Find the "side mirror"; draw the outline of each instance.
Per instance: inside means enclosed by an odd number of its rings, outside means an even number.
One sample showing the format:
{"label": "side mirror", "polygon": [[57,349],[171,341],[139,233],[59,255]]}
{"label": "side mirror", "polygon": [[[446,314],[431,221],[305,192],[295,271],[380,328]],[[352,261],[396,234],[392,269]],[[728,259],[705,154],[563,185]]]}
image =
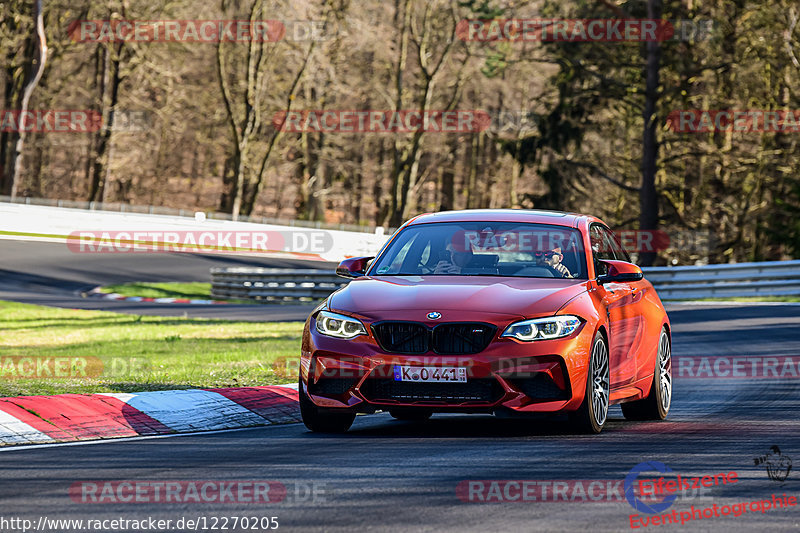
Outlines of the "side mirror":
{"label": "side mirror", "polygon": [[602,284],[616,282],[629,282],[638,281],[644,278],[641,268],[634,264],[623,261],[611,260],[600,261],[608,266],[608,273],[604,275],[599,275],[596,279],[598,284]]}
{"label": "side mirror", "polygon": [[350,278],[356,278],[365,274],[367,263],[374,257],[353,257],[355,258],[344,259],[337,267],[335,273],[341,277]]}

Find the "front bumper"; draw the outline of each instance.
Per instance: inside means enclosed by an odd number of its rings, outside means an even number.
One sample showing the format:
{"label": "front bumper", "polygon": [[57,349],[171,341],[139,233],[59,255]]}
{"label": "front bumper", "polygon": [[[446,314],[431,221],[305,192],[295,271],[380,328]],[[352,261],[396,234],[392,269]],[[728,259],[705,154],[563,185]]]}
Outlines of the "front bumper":
{"label": "front bumper", "polygon": [[[304,332],[300,367],[301,385],[313,403],[322,409],[343,409],[366,413],[400,407],[416,407],[437,412],[490,412],[505,410],[522,413],[552,413],[577,410],[584,398],[594,328],[584,322],[572,336],[562,339],[523,342],[499,336],[508,324],[497,324],[498,331],[488,347],[475,355],[442,355],[431,352],[409,355],[387,353],[378,344],[372,333],[349,340],[338,339],[318,334],[311,316]],[[417,367],[447,367],[466,368],[467,382],[423,383],[394,380],[394,369],[399,365]]]}

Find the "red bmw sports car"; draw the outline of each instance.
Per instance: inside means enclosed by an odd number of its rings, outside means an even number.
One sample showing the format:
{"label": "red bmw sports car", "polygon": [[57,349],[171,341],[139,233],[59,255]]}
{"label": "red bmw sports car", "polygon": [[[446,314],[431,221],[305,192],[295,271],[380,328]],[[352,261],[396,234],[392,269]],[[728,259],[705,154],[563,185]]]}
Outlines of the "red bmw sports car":
{"label": "red bmw sports car", "polygon": [[596,434],[604,428],[610,404],[620,403],[626,419],[665,419],[672,397],[670,323],[659,296],[606,225],[596,217],[555,212],[514,210],[469,210],[420,215],[404,224],[374,258],[352,258],[341,262],[336,273],[353,280],[331,296],[308,317],[303,334],[299,393],[303,420],[311,431],[340,432],[348,430],[357,414],[386,410],[396,419],[423,420],[435,412],[515,414],[547,413],[566,414],[579,430]]}

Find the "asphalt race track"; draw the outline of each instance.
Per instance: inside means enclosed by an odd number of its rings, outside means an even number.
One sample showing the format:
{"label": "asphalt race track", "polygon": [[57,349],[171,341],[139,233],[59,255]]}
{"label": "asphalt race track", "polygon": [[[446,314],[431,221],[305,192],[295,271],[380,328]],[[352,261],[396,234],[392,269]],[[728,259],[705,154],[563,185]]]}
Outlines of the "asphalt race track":
{"label": "asphalt race track", "polygon": [[223,309],[217,305],[140,303],[83,298],[79,294],[97,286],[129,282],[210,281],[209,268],[245,266],[285,268],[335,268],[334,264],[300,260],[250,257],[241,255],[222,255],[177,253],[139,254],[78,254],[71,251],[62,243],[0,240],[0,299],[34,304],[83,309],[97,309],[136,314],[263,321],[284,320],[305,320],[313,306],[308,304],[271,306],[226,304]]}
{"label": "asphalt race track", "polygon": [[[396,422],[385,414],[359,417],[349,433],[339,436],[314,435],[299,424],[186,436],[0,451],[0,499],[3,517],[66,519],[190,519],[218,517],[277,517],[280,530],[317,531],[631,531],[629,516],[635,512],[624,496],[612,501],[587,501],[572,489],[554,501],[520,501],[519,492],[508,492],[519,501],[492,503],[462,500],[456,490],[461,482],[494,480],[527,481],[546,485],[553,481],[617,483],[642,461],[658,461],[685,477],[737,472],[737,483],[683,494],[662,514],[769,499],[774,495],[800,496],[800,454],[799,377],[790,374],[780,379],[687,378],[676,374],[683,361],[712,357],[800,356],[800,305],[739,306],[707,304],[668,306],[673,328],[674,401],[667,422],[625,422],[617,406],[601,436],[574,436],[563,422],[549,420],[506,420],[485,416],[436,415],[426,423]],[[58,305],[67,305],[67,293],[81,283],[118,281],[121,277],[142,282],[145,264],[153,279],[187,279],[219,260],[202,256],[196,271],[186,258],[150,257],[121,271],[104,257],[94,257],[93,273],[82,272],[46,246],[2,242],[0,298],[36,302],[35,290]],[[279,503],[77,503],[69,497],[72,483],[91,481],[205,481],[252,480],[281,482],[288,492]],[[785,509],[749,510],[740,516],[707,518],[685,524],[640,528],[649,531],[797,531],[800,527],[800,506]],[[770,479],[764,466],[754,462],[778,445],[784,466],[794,460],[795,466],[783,482]],[[213,310],[238,318],[267,312],[227,305]],[[39,277],[24,289],[13,289],[25,273]],[[117,308],[126,312],[142,312],[133,308]]]}

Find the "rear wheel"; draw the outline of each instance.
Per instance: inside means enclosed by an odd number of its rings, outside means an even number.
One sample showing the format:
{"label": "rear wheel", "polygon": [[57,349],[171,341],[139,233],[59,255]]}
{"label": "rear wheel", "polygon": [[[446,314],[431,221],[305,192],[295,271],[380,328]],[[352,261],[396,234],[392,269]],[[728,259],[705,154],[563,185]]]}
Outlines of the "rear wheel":
{"label": "rear wheel", "polygon": [[576,429],[584,433],[591,433],[596,434],[601,432],[607,418],[609,404],[610,386],[608,347],[604,337],[598,331],[593,342],[584,400],[579,409],[570,416],[571,420]]}
{"label": "rear wheel", "polygon": [[672,392],[671,365],[671,347],[668,333],[664,328],[660,336],[656,359],[653,382],[648,396],[640,400],[621,404],[622,412],[626,419],[633,420],[662,420],[666,418],[671,404]]}
{"label": "rear wheel", "polygon": [[350,412],[340,413],[332,412],[329,410],[322,410],[313,403],[304,392],[303,384],[301,379],[299,386],[299,401],[302,419],[306,427],[310,430],[315,432],[330,433],[344,433],[349,429],[355,418],[355,413]]}
{"label": "rear wheel", "polygon": [[428,419],[432,416],[432,412],[430,411],[414,409],[405,409],[399,408],[389,410],[389,414],[395,419],[403,421],[423,421]]}

